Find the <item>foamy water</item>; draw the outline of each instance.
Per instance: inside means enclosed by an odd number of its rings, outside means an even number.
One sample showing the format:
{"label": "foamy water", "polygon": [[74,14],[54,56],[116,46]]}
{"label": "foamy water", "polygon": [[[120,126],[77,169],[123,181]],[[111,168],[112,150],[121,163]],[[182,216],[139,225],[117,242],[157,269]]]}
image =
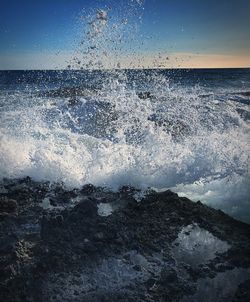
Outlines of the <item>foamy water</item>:
{"label": "foamy water", "polygon": [[[223,208],[229,207],[232,212],[247,203],[249,194],[248,184],[249,180],[249,143],[249,120],[242,116],[242,110],[247,111],[249,106],[243,102],[228,100],[218,100],[216,95],[202,95],[202,87],[177,87],[169,85],[169,77],[152,70],[152,83],[151,96],[142,100],[138,95],[138,91],[133,88],[123,72],[107,73],[102,87],[98,91],[90,92],[84,97],[80,95],[72,106],[69,97],[58,97],[38,96],[34,93],[20,92],[2,94],[0,166],[1,177],[23,177],[28,175],[37,180],[47,180],[61,182],[70,187],[79,187],[87,183],[109,187],[115,190],[126,183],[142,189],[153,187],[158,189],[172,188],[183,195],[211,203]],[[227,206],[222,204],[228,202]]]}
{"label": "foamy water", "polygon": [[[170,188],[185,196],[201,200],[223,209],[232,214],[240,216],[250,210],[249,191],[249,99],[250,75],[249,70],[193,71],[166,72],[160,70],[136,71],[113,70],[109,72],[70,71],[66,72],[2,72],[0,78],[1,92],[0,97],[1,113],[0,138],[0,176],[10,178],[30,176],[36,180],[48,180],[54,182],[62,182],[69,187],[79,187],[87,183],[108,187],[116,191],[120,186],[127,184],[143,189],[153,187],[157,189]],[[124,45],[130,46],[128,41],[136,39],[136,30],[142,17],[143,1],[128,1],[129,5],[116,8],[106,7],[81,14],[80,39],[69,67],[95,68],[105,66],[108,57],[118,58],[111,67],[120,68],[119,59],[124,53]],[[72,94],[64,92],[65,87],[72,89]],[[53,89],[58,92],[49,94]]]}

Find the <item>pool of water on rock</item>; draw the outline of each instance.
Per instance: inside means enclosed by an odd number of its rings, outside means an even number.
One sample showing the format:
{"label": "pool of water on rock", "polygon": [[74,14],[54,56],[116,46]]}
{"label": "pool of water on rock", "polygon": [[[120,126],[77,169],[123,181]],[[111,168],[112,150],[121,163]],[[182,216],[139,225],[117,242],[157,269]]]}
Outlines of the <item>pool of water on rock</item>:
{"label": "pool of water on rock", "polygon": [[172,253],[177,262],[183,262],[188,264],[192,266],[197,266],[202,263],[204,263],[212,259],[216,256],[216,253],[222,253],[227,251],[231,247],[228,243],[219,239],[206,230],[201,228],[198,225],[194,224],[193,225],[189,225],[183,228],[178,235],[178,238],[174,241]]}

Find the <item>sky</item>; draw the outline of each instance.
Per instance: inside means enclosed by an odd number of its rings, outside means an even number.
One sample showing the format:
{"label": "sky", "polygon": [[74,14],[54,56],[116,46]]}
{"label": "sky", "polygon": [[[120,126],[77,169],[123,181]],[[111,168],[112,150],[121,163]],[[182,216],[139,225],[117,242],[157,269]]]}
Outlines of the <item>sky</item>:
{"label": "sky", "polygon": [[[110,0],[36,0],[1,0],[0,23],[0,69],[50,69],[71,67],[76,68],[80,66],[84,68],[94,60],[94,66],[109,67],[118,66],[124,68],[134,67],[199,68],[236,67],[250,67],[250,0]],[[89,29],[93,30],[93,26],[100,26],[100,32],[90,40],[88,35]],[[96,14],[98,9],[102,10],[108,14],[98,19]],[[75,66],[71,60],[76,57],[82,63]],[[90,53],[85,54],[89,47],[93,48]]]}

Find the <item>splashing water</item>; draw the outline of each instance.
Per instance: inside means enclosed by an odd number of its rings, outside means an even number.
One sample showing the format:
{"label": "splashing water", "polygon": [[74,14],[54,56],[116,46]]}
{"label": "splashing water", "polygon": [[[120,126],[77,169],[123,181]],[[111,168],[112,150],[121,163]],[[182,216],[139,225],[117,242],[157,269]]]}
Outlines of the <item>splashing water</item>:
{"label": "splashing water", "polygon": [[[238,216],[249,207],[249,100],[250,70],[192,71],[143,70],[77,71],[24,72],[0,72],[1,93],[0,98],[1,125],[0,132],[0,176],[8,178],[30,176],[37,180],[45,180],[61,182],[70,187],[79,187],[87,183],[109,187],[115,190],[121,185],[128,184],[143,189],[153,187],[158,189],[171,188],[186,196],[208,202]],[[78,64],[84,69],[105,66],[105,51],[107,56],[120,55],[123,50],[117,46],[124,43],[130,38],[126,26],[134,26],[132,13],[136,6],[136,16],[141,13],[142,1],[133,1],[133,6],[126,15],[123,11],[118,23],[118,14],[112,19],[111,8],[93,10],[94,14],[86,17],[87,22],[86,43],[79,46],[71,64]],[[117,67],[118,63],[114,60],[112,67]],[[84,53],[84,60],[80,58]]]}
{"label": "splashing water", "polygon": [[140,52],[142,45],[142,38],[138,43],[139,33],[139,29],[138,25],[142,19],[143,11],[144,10],[143,1],[123,0],[115,5],[107,4],[99,9],[99,7],[90,9],[89,11],[83,10],[80,15],[78,21],[79,25],[77,46],[73,58],[69,63],[68,68],[87,69],[96,69],[105,68],[112,69],[116,68],[119,69],[123,66],[128,66],[133,67],[135,56]]}

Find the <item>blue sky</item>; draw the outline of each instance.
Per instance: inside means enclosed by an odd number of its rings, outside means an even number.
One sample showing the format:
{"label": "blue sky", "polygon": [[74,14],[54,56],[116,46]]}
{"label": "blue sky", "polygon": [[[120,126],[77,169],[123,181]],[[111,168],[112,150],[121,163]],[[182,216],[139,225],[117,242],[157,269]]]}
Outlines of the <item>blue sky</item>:
{"label": "blue sky", "polygon": [[[235,65],[250,66],[250,19],[249,15],[250,9],[250,0],[145,0],[141,10],[143,14],[142,21],[136,20],[137,16],[130,16],[130,22],[138,23],[137,37],[130,44],[130,48],[134,49],[133,54],[147,56],[147,61],[152,63],[153,58],[158,52],[177,58],[185,58],[177,63],[184,60],[188,57],[202,68],[211,61],[217,62],[225,60],[225,64],[235,61]],[[127,12],[127,3],[133,1],[133,5],[137,5],[136,0],[107,1],[103,0],[45,0],[41,1],[27,0],[2,0],[0,15],[0,69],[28,69],[34,67],[34,61],[40,61],[35,63],[36,68],[50,68],[50,60],[53,61],[53,55],[58,52],[62,53],[60,60],[67,57],[75,50],[79,33],[79,16],[83,10],[89,11],[101,8],[111,7],[110,18],[125,17]],[[175,63],[172,59],[173,68]],[[31,62],[29,67],[29,57]]]}

